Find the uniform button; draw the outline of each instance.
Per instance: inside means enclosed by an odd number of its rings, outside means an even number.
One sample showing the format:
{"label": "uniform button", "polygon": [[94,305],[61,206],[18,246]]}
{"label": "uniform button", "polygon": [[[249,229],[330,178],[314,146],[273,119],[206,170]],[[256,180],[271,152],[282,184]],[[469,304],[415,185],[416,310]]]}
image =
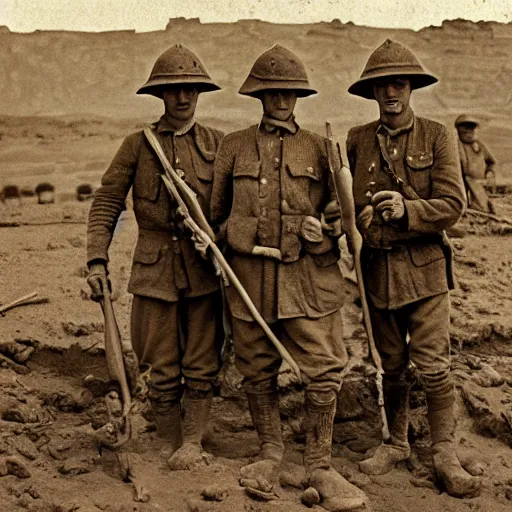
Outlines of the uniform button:
{"label": "uniform button", "polygon": [[309,166],[310,167],[306,167],[308,168],[306,169],[308,173],[312,174],[314,171],[313,167]]}
{"label": "uniform button", "polygon": [[368,190],[365,195],[366,197],[371,198],[373,195],[371,191],[369,190]]}
{"label": "uniform button", "polygon": [[280,159],[276,157],[275,159],[274,157],[274,165],[276,170],[280,168]]}
{"label": "uniform button", "polygon": [[176,157],[175,162],[177,166],[180,162],[180,161],[179,157]]}
{"label": "uniform button", "polygon": [[286,200],[282,200],[281,202],[281,206],[282,210],[286,212],[287,211],[289,210],[289,205],[287,201]]}
{"label": "uniform button", "polygon": [[266,178],[261,178],[260,183],[260,184],[265,185],[269,182],[268,181]]}
{"label": "uniform button", "polygon": [[176,169],[176,172],[180,178],[183,178],[185,174],[183,170],[181,169]]}
{"label": "uniform button", "polygon": [[267,217],[268,211],[266,207],[262,207],[260,211],[261,216],[263,217]]}
{"label": "uniform button", "polygon": [[174,241],[177,241],[178,239],[179,238],[175,235],[174,235],[170,238]]}

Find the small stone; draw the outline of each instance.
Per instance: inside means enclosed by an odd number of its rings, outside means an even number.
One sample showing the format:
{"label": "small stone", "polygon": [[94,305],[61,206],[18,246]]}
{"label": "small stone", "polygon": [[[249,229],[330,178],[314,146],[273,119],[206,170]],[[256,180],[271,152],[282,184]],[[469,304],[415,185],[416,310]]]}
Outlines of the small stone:
{"label": "small stone", "polygon": [[304,504],[309,507],[312,507],[319,504],[321,500],[320,496],[318,492],[315,488],[311,487],[308,487],[303,493],[301,499]]}
{"label": "small stone", "polygon": [[89,464],[85,461],[75,457],[67,459],[62,465],[61,464],[58,468],[59,473],[66,475],[74,475],[85,474],[90,472]]}
{"label": "small stone", "polygon": [[187,507],[189,512],[208,512],[212,510],[210,505],[202,500],[192,497],[190,497],[186,499],[186,501]]}
{"label": "small stone", "polygon": [[227,487],[220,485],[213,484],[206,487],[201,493],[204,499],[210,501],[215,501],[220,502],[227,498],[229,494],[229,490]]}
{"label": "small stone", "polygon": [[16,440],[14,444],[16,449],[20,454],[24,456],[30,460],[35,460],[39,456],[39,452],[35,446],[28,438],[24,436],[19,436]]}
{"label": "small stone", "polygon": [[504,382],[503,377],[491,366],[486,364],[482,364],[482,369],[473,375],[473,381],[478,385],[482,387],[496,387],[501,386]]}
{"label": "small stone", "polygon": [[69,238],[68,241],[70,245],[76,248],[80,248],[85,246],[83,239],[81,237],[75,236],[76,237]]}
{"label": "small stone", "polygon": [[18,458],[13,456],[0,459],[0,476],[5,476],[9,474],[13,475],[19,478],[28,478],[31,476],[30,472],[23,462]]}

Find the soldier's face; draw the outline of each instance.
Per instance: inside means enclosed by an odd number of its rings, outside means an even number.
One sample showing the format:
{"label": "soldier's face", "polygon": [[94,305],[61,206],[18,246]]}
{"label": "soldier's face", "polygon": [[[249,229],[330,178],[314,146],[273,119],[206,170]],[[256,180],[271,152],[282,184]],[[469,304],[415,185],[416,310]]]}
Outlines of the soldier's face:
{"label": "soldier's face", "polygon": [[381,114],[390,115],[398,115],[405,111],[409,105],[411,92],[411,87],[410,82],[407,78],[401,77],[388,77],[375,80],[373,87],[374,92],[374,96],[379,105]]}
{"label": "soldier's face", "polygon": [[179,86],[177,87],[170,87],[164,89],[162,96],[165,106],[166,114],[173,118],[181,121],[185,121],[191,118],[194,114],[199,93],[196,87]]}
{"label": "soldier's face", "polygon": [[469,124],[462,124],[457,127],[458,134],[460,140],[465,143],[471,143],[475,141],[476,137],[476,126]]}
{"label": "soldier's face", "polygon": [[263,92],[263,94],[261,98],[265,114],[275,119],[282,121],[288,120],[293,113],[297,98],[295,91],[283,90],[268,90]]}

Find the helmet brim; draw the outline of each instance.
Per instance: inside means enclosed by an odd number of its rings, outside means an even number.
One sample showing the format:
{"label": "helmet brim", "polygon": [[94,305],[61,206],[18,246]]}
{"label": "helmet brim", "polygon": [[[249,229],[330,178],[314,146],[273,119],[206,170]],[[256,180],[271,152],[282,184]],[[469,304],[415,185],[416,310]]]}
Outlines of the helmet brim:
{"label": "helmet brim", "polygon": [[196,87],[199,92],[210,92],[222,89],[212,81],[205,80],[204,78],[199,79],[198,77],[190,76],[177,76],[173,75],[172,77],[159,77],[150,79],[141,87],[136,92],[136,94],[146,94],[162,98],[164,88],[180,85],[184,85]]}
{"label": "helmet brim", "polygon": [[375,99],[374,97],[373,84],[376,79],[387,77],[403,77],[410,80],[411,90],[423,88],[438,82],[438,80],[435,76],[425,72],[417,72],[381,72],[375,73],[370,76],[360,79],[349,87],[348,92],[351,94],[362,97],[366,99]]}
{"label": "helmet brim", "polygon": [[319,93],[315,89],[311,87],[304,81],[282,80],[266,80],[249,76],[238,92],[239,94],[252,97],[259,98],[265,90],[287,90],[294,91],[297,95],[297,97],[306,97]]}

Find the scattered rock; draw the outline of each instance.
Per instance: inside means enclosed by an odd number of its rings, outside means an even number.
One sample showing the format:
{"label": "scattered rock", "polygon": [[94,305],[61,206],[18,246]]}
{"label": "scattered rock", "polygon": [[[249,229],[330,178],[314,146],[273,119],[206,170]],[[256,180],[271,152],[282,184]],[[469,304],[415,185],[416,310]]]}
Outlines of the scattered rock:
{"label": "scattered rock", "polygon": [[73,393],[69,393],[58,391],[44,397],[43,401],[43,405],[56,407],[58,409],[64,412],[81,412],[90,404],[94,397],[92,392],[87,389],[81,389],[83,390],[78,390]]}
{"label": "scattered rock", "polygon": [[473,381],[478,385],[482,387],[494,387],[501,386],[504,382],[503,377],[491,366],[487,364],[483,364],[481,370],[477,372],[473,375]]}
{"label": "scattered rock", "polygon": [[17,477],[23,479],[28,478],[31,476],[30,472],[24,463],[18,458],[13,456],[9,456],[0,459],[0,476],[5,476],[9,474]]}
{"label": "scattered rock", "polygon": [[76,237],[69,238],[68,241],[70,245],[76,248],[80,248],[85,246],[84,242],[82,238],[78,236],[74,236]]}
{"label": "scattered rock", "polygon": [[220,502],[227,498],[229,494],[229,489],[225,486],[220,485],[216,484],[213,484],[208,486],[203,490],[201,494],[205,500],[211,501],[215,501]]}
{"label": "scattered rock", "polygon": [[43,411],[27,405],[25,404],[20,404],[14,407],[9,408],[2,412],[2,419],[6,421],[15,422],[24,424],[31,423],[37,423],[43,419]]}
{"label": "scattered rock", "polygon": [[185,501],[189,512],[208,512],[212,510],[211,505],[210,505],[206,502],[197,498],[192,497],[188,497]]}
{"label": "scattered rock", "polygon": [[90,472],[89,462],[80,458],[76,457],[71,457],[58,467],[59,474],[68,475],[74,475],[85,474]]}
{"label": "scattered rock", "polygon": [[96,322],[80,323],[76,323],[72,321],[62,322],[62,327],[65,333],[76,337],[87,336],[93,333],[98,332],[104,332],[104,327],[103,323]]}
{"label": "scattered rock", "polygon": [[0,352],[6,356],[12,358],[15,362],[19,364],[23,364],[27,362],[35,350],[35,348],[39,343],[38,341],[30,339],[25,339],[17,338],[11,342],[4,342],[0,344]]}
{"label": "scattered rock", "polygon": [[311,487],[308,487],[303,493],[301,499],[304,504],[309,507],[312,507],[319,504],[321,500],[320,496],[318,492],[315,488]]}
{"label": "scattered rock", "polygon": [[14,442],[14,446],[19,453],[30,460],[34,460],[38,458],[39,453],[35,445],[25,436],[19,436]]}
{"label": "scattered rock", "polygon": [[470,382],[466,382],[461,389],[461,393],[465,404],[469,414],[473,419],[477,431],[483,435],[499,438],[512,447],[512,421],[509,421],[507,414],[504,412],[501,404],[490,404],[486,397],[481,393],[477,387]]}

